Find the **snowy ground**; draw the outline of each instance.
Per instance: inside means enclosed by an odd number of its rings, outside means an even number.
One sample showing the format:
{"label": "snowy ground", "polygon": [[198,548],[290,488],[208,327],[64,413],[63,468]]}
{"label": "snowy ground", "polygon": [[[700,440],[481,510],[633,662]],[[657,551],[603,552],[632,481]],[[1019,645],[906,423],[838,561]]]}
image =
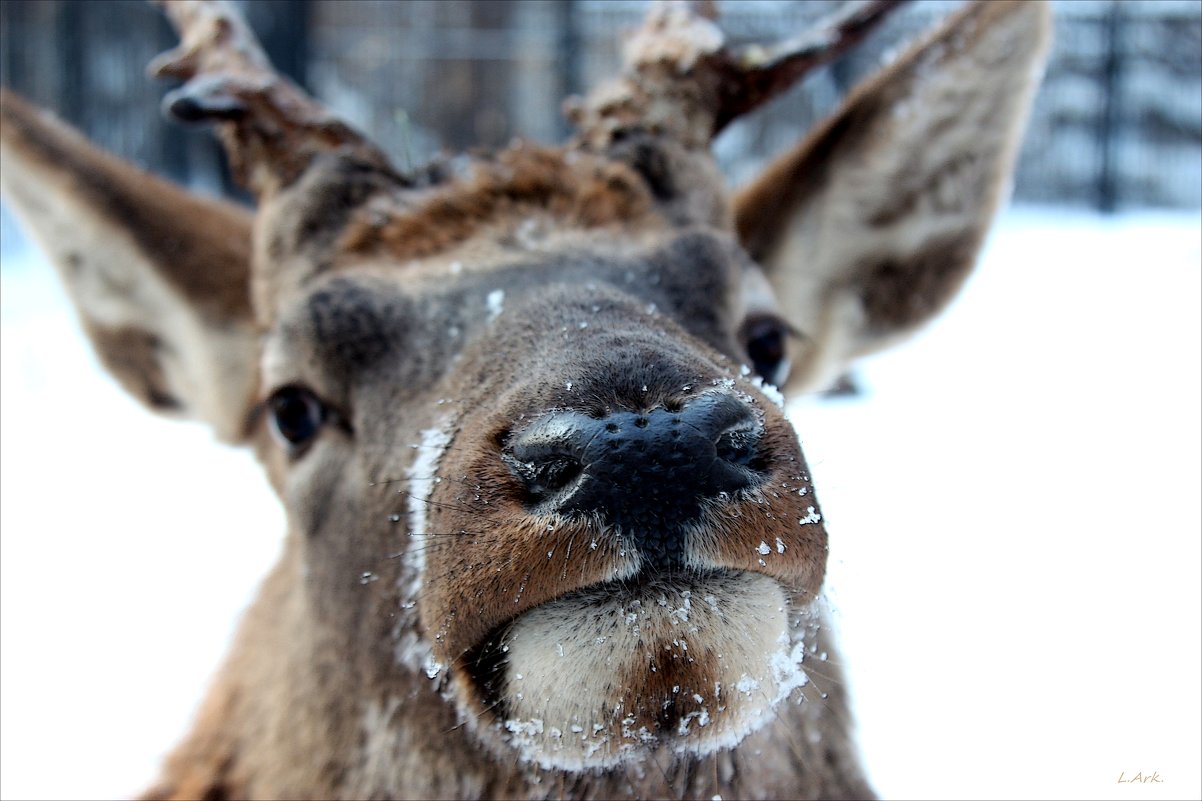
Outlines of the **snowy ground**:
{"label": "snowy ground", "polygon": [[[1199,798],[1202,747],[1200,489],[1202,485],[1202,249],[1198,214],[1104,218],[1024,209],[1005,215],[977,275],[949,314],[917,340],[861,367],[864,396],[838,402],[803,400],[793,407],[833,539],[831,570],[868,764],[881,794],[901,798]],[[167,747],[182,733],[242,608],[278,549],[283,518],[250,456],[215,444],[204,427],[156,419],[138,408],[98,371],[48,267],[22,253],[9,237],[0,274],[0,534],[0,743],[0,798],[118,797],[143,788]],[[1163,779],[1157,784],[1118,783],[1140,772]]]}

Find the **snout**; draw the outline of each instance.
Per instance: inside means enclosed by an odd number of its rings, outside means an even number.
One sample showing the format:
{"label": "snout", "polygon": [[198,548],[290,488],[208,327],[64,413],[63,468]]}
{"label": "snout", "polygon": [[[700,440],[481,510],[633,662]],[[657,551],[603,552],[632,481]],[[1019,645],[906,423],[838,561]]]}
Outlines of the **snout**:
{"label": "snout", "polygon": [[[426,572],[438,578],[424,586],[419,608],[439,660],[455,676],[455,689],[469,718],[510,746],[520,741],[543,764],[583,766],[611,763],[634,743],[669,742],[703,752],[750,732],[797,683],[793,617],[816,595],[825,569],[826,539],[796,435],[781,410],[740,373],[737,363],[667,324],[617,312],[606,322],[586,329],[567,319],[555,338],[530,339],[527,366],[509,369],[518,379],[508,386],[478,385],[459,409],[428,507],[427,535],[421,544]],[[584,682],[576,692],[560,682],[565,676]],[[515,337],[513,349],[520,359],[523,343]]]}

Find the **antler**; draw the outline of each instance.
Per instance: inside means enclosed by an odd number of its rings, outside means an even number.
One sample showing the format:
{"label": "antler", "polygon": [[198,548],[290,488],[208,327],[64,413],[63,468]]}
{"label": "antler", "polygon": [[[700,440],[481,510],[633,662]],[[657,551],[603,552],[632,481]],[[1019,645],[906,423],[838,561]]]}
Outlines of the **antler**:
{"label": "antler", "polygon": [[236,8],[224,0],[157,0],[182,39],[178,48],[158,56],[148,68],[155,77],[179,77],[187,82],[164,97],[164,106],[174,117],[191,122],[204,120],[217,122],[236,179],[259,196],[290,185],[320,152],[351,147],[361,160],[387,168],[389,160],[361,134],[334,116],[285,77],[275,72],[249,26]]}
{"label": "antler", "polygon": [[625,71],[622,77],[569,106],[565,111],[579,130],[582,144],[602,150],[625,132],[639,130],[668,135],[688,147],[704,147],[731,121],[784,92],[806,72],[836,57],[858,42],[902,0],[864,0],[848,3],[814,28],[797,37],[769,47],[758,45],[730,48],[714,20],[716,15],[711,1],[661,0],[627,44],[624,53]]}

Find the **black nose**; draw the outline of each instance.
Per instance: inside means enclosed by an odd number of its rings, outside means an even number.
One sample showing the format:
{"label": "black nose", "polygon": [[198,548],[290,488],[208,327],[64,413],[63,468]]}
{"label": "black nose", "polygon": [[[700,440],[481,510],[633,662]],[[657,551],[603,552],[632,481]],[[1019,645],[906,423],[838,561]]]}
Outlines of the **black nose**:
{"label": "black nose", "polygon": [[758,451],[763,427],[752,406],[724,392],[698,395],[677,411],[661,408],[643,412],[617,412],[598,418],[574,412],[555,412],[538,420],[509,443],[503,458],[524,484],[532,512],[597,513],[603,522],[616,526],[653,564],[681,564],[686,524],[698,518],[703,505],[758,483],[763,465]]}

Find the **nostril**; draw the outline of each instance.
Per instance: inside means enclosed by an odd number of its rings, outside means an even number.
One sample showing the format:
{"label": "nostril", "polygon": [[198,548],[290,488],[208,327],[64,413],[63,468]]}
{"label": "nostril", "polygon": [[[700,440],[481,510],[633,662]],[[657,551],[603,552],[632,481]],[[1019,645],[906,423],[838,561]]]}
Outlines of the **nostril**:
{"label": "nostril", "polygon": [[715,449],[717,457],[727,462],[741,466],[754,468],[756,463],[761,432],[756,426],[745,424],[730,428],[720,434],[715,443]]}
{"label": "nostril", "polygon": [[547,495],[563,488],[572,482],[581,473],[582,465],[578,460],[570,457],[553,457],[541,463],[535,463],[533,470],[533,480],[527,483],[532,494],[541,495]]}
{"label": "nostril", "polygon": [[592,438],[597,429],[597,422],[583,415],[561,412],[544,417],[513,437],[502,452],[502,459],[521,483],[529,504],[537,505],[554,497],[578,479],[584,470],[582,456],[583,448]]}
{"label": "nostril", "polygon": [[530,503],[539,503],[571,484],[582,472],[583,467],[580,461],[571,456],[559,454],[545,454],[525,462],[511,454],[506,454],[504,459],[523,484]]}

